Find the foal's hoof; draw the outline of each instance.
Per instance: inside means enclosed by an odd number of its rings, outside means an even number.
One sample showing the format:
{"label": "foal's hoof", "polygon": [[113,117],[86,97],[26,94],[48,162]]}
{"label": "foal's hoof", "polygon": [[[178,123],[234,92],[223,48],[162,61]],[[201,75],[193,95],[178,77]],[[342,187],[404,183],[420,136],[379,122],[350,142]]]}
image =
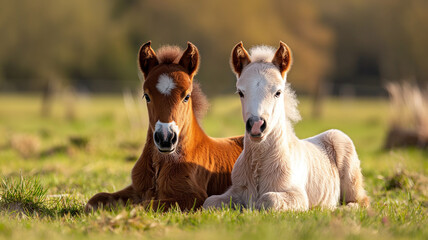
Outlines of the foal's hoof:
{"label": "foal's hoof", "polygon": [[95,211],[99,208],[95,205],[93,205],[89,203],[88,202],[85,206],[84,211],[86,213],[90,213]]}
{"label": "foal's hoof", "polygon": [[346,208],[353,209],[358,209],[360,207],[358,203],[354,202],[351,202],[346,204]]}
{"label": "foal's hoof", "polygon": [[274,192],[266,192],[268,193],[264,193],[258,200],[255,205],[255,208],[259,210],[263,210],[261,209],[267,210],[271,210],[269,209],[276,210],[283,210],[281,209],[285,208],[285,203],[279,195],[280,194],[278,194]]}
{"label": "foal's hoof", "polygon": [[202,208],[207,209],[219,209],[223,207],[224,205],[222,201],[221,200],[221,196],[219,195],[215,195],[208,197],[205,201]]}
{"label": "foal's hoof", "polygon": [[110,193],[106,193],[102,192],[104,193],[99,193],[95,195],[89,200],[84,209],[85,213],[90,213],[95,211],[98,209],[103,208],[110,207],[114,200]]}

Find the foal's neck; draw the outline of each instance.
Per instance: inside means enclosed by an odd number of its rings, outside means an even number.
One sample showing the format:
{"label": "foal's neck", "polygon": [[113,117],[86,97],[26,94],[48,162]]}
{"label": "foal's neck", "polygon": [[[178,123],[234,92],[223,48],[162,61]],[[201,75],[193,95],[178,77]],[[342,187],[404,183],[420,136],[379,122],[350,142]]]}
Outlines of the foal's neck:
{"label": "foal's neck", "polygon": [[201,141],[202,141],[208,137],[202,129],[199,123],[194,114],[193,113],[189,120],[185,124],[180,134],[181,141],[179,143],[180,147],[185,150],[188,151],[193,151],[195,146]]}
{"label": "foal's neck", "polygon": [[292,150],[291,147],[297,140],[297,138],[295,134],[290,121],[283,119],[286,121],[280,121],[270,133],[266,135],[264,141],[259,143],[255,143],[250,140],[247,133],[245,136],[245,148],[251,152],[253,156],[258,157],[256,156],[271,155],[280,152],[287,154]]}

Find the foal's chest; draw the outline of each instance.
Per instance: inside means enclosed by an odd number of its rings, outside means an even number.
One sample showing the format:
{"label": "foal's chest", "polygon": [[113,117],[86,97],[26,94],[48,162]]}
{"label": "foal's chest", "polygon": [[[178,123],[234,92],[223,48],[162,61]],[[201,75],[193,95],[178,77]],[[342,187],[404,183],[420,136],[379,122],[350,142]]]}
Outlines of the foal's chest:
{"label": "foal's chest", "polygon": [[271,159],[256,160],[252,161],[249,168],[247,168],[246,177],[247,181],[242,183],[243,196],[245,200],[250,201],[256,201],[259,197],[265,193],[270,192],[275,192],[284,191],[286,185],[290,178],[288,174],[287,167],[283,161]]}

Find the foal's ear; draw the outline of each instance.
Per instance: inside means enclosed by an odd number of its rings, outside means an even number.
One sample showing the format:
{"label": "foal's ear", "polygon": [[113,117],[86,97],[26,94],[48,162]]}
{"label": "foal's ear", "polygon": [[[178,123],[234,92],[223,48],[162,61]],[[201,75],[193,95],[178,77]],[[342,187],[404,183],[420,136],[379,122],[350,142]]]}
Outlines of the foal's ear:
{"label": "foal's ear", "polygon": [[231,63],[232,69],[238,76],[238,78],[241,74],[244,67],[248,65],[251,61],[248,53],[245,49],[241,40],[233,49],[231,55]]}
{"label": "foal's ear", "polygon": [[193,77],[196,73],[198,69],[199,65],[199,52],[196,46],[194,45],[190,42],[187,43],[188,47],[184,52],[179,62],[179,65],[183,66],[186,70],[190,77],[191,80]]}
{"label": "foal's ear", "polygon": [[138,55],[138,64],[140,69],[143,73],[144,74],[144,78],[148,78],[147,77],[149,73],[153,68],[159,64],[158,60],[154,51],[151,47],[151,41],[148,42],[141,46]]}
{"label": "foal's ear", "polygon": [[292,62],[291,51],[287,45],[284,42],[280,41],[280,45],[273,58],[272,61],[273,64],[278,67],[281,73],[282,77],[284,77],[285,73],[289,70]]}

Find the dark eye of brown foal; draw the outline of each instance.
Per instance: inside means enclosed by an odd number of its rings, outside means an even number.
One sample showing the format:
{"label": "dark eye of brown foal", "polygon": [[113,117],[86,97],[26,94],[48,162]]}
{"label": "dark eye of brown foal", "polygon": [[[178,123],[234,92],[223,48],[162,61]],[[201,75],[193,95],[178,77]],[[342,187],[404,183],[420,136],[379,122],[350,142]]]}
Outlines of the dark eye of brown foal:
{"label": "dark eye of brown foal", "polygon": [[239,90],[238,89],[238,93],[240,97],[240,98],[244,98],[244,94]]}
{"label": "dark eye of brown foal", "polygon": [[275,93],[275,97],[278,98],[279,98],[279,97],[281,94],[281,90],[279,90]]}
{"label": "dark eye of brown foal", "polygon": [[186,95],[186,96],[183,100],[184,103],[188,102],[189,98],[190,98],[190,94]]}
{"label": "dark eye of brown foal", "polygon": [[151,100],[149,96],[147,95],[149,94],[145,94],[144,93],[143,98],[145,98],[147,103],[149,103]]}

